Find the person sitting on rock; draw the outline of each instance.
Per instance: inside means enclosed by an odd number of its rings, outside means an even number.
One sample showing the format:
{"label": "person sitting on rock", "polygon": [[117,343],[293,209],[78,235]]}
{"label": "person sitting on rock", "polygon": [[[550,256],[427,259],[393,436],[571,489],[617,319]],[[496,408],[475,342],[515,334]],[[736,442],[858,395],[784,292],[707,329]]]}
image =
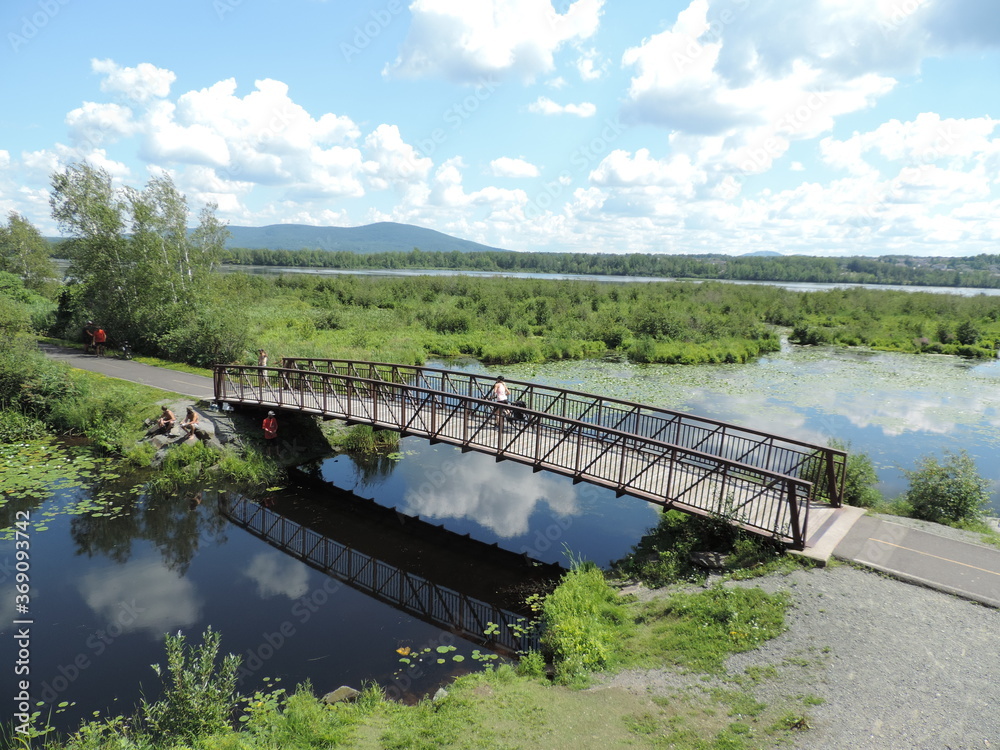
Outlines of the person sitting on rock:
{"label": "person sitting on rock", "polygon": [[172,411],[164,404],[161,408],[161,415],[156,423],[158,428],[166,432],[170,432],[176,423],[176,417]]}
{"label": "person sitting on rock", "polygon": [[195,435],[197,424],[199,420],[199,414],[193,409],[195,408],[188,406],[186,412],[185,420],[181,422],[180,426],[185,433],[185,438]]}

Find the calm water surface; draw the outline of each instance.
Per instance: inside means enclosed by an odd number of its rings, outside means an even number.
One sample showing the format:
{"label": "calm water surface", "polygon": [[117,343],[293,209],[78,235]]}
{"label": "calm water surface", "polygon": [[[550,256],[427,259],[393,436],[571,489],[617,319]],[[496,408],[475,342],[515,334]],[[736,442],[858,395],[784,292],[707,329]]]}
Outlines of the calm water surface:
{"label": "calm water surface", "polygon": [[[242,655],[247,666],[240,689],[254,691],[265,677],[282,678],[287,688],[309,678],[317,693],[374,680],[406,699],[467,667],[476,644],[459,638],[446,626],[408,613],[379,596],[353,588],[235,525],[220,511],[217,493],[204,487],[164,498],[139,497],[126,517],[57,513],[31,534],[31,681],[34,700],[76,702],[53,720],[66,727],[95,710],[129,712],[141,695],[154,696],[159,685],[149,665],[163,660],[163,633],[180,631],[196,639],[209,624],[223,633],[223,649]],[[992,484],[994,509],[1000,508],[1000,362],[971,363],[950,357],[872,353],[786,346],[783,351],[750,365],[677,367],[597,361],[487,368],[473,362],[428,363],[454,368],[503,373],[510,379],[539,382],[687,411],[820,443],[836,437],[874,458],[884,492],[892,498],[905,488],[905,475],[920,456],[966,449]],[[402,440],[400,460],[356,460],[343,455],[305,467],[303,480],[265,498],[272,511],[328,521],[324,533],[403,572],[409,567],[432,582],[482,598],[485,564],[498,547],[518,554],[497,579],[520,580],[524,555],[539,561],[566,563],[568,553],[604,564],[625,554],[657,518],[649,504],[513,463],[409,438]],[[14,544],[0,541],[0,652],[1,686],[13,690]],[[452,644],[467,663],[430,664],[416,673],[401,673],[396,648],[432,648]],[[416,517],[453,535],[421,541],[419,534],[399,536],[403,516]],[[19,502],[37,521],[49,509],[66,505],[59,493],[42,501],[10,501],[5,515]],[[375,501],[364,505],[390,511],[360,511],[358,497]],[[446,546],[456,555],[448,561],[434,566]]]}

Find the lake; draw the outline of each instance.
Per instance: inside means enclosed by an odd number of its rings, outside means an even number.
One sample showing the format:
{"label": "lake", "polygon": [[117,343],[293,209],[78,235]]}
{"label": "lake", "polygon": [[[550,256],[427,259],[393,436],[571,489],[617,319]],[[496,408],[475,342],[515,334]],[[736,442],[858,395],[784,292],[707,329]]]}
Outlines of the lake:
{"label": "lake", "polygon": [[1000,288],[984,288],[842,283],[824,283],[798,282],[693,279],[662,277],[602,275],[595,274],[547,273],[492,271],[474,271],[439,269],[335,269],[304,267],[258,266],[250,265],[225,265],[220,269],[225,272],[239,272],[263,275],[298,274],[321,275],[343,275],[409,277],[430,276],[465,276],[485,278],[507,278],[553,280],[568,280],[610,283],[641,283],[674,282],[703,283],[711,281],[741,285],[760,285],[775,286],[794,291],[814,292],[835,289],[864,288],[868,289],[934,293],[967,296],[983,295],[1000,296]]}
{"label": "lake", "polygon": [[[162,498],[132,493],[125,479],[92,479],[77,487],[56,487],[50,495],[6,500],[2,516],[10,522],[16,509],[31,513],[31,676],[33,699],[74,704],[53,714],[53,722],[67,728],[95,710],[129,712],[141,695],[154,696],[158,683],[149,665],[164,662],[163,633],[180,631],[196,641],[208,625],[223,633],[223,649],[241,655],[246,666],[240,690],[253,692],[272,677],[289,689],[307,678],[318,693],[375,680],[396,698],[411,700],[465,669],[492,652],[457,626],[426,615],[391,590],[390,581],[403,581],[442,600],[456,596],[502,608],[543,581],[549,569],[531,562],[566,564],[569,554],[605,565],[625,554],[657,520],[654,505],[520,465],[408,437],[401,442],[399,460],[337,456],[306,466],[282,489],[262,496],[269,534],[255,534],[233,519],[230,495],[201,485]],[[907,355],[784,345],[781,351],[748,365],[662,366],[603,360],[489,368],[468,360],[428,363],[586,391],[698,414],[814,442],[838,438],[872,457],[885,495],[893,498],[906,488],[905,473],[922,456],[966,449],[993,486],[992,509],[1000,508],[1000,361],[974,362],[936,355]],[[0,662],[13,689],[14,639],[14,541],[0,542]],[[350,553],[358,570],[379,569],[382,583],[366,583],[360,572],[349,579],[327,571],[315,555],[289,554],[286,534],[320,534],[325,555]],[[432,654],[418,667],[404,669],[398,649]]]}

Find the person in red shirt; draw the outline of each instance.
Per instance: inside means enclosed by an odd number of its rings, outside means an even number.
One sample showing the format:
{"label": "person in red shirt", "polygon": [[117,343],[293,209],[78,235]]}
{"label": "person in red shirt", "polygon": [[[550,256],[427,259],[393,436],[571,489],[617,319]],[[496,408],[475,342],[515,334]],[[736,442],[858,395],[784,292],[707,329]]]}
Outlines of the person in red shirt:
{"label": "person in red shirt", "polygon": [[275,451],[276,441],[278,429],[278,425],[274,411],[269,411],[263,421],[262,425],[265,441],[265,452],[269,455],[274,455]]}
{"label": "person in red shirt", "polygon": [[97,356],[104,356],[107,335],[103,328],[98,327],[94,333],[94,343],[95,351]]}

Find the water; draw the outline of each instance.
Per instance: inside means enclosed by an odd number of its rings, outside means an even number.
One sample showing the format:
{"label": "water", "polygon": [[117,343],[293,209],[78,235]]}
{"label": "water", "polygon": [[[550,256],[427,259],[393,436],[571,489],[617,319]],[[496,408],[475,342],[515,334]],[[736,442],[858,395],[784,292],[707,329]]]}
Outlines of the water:
{"label": "water", "polygon": [[610,283],[643,283],[672,282],[703,283],[711,281],[741,285],[760,285],[775,286],[794,291],[812,292],[856,288],[973,296],[981,294],[989,296],[1000,296],[1000,288],[985,288],[837,283],[728,280],[724,279],[681,279],[666,277],[626,276],[588,274],[458,270],[440,269],[329,269],[325,268],[236,265],[226,265],[221,270],[263,275],[302,274],[313,275],[343,275],[409,277],[432,276],[465,276],[485,278],[506,278],[556,280],[569,280]]}
{"label": "water", "polygon": [[979,473],[992,483],[991,509],[996,514],[1000,507],[1000,361],[978,362],[940,355],[913,355],[812,347],[786,346],[781,352],[746,365],[670,366],[605,362],[559,363],[542,366],[523,365],[502,368],[508,378],[537,381],[697,414],[825,445],[833,438],[850,444],[850,450],[870,455],[880,478],[880,490],[892,500],[907,487],[905,471],[915,469],[920,458],[931,454],[941,460],[946,452],[966,451],[975,459]]}
{"label": "water", "polygon": [[[14,501],[33,518],[26,532],[30,542],[30,613],[18,616],[14,610],[14,541],[0,542],[0,557],[8,573],[0,586],[4,618],[0,634],[0,663],[11,678],[18,654],[13,641],[14,619],[30,618],[30,688],[33,701],[43,701],[52,709],[51,724],[66,731],[95,711],[130,714],[142,697],[155,698],[161,686],[150,665],[164,662],[163,633],[183,633],[196,643],[208,626],[223,634],[222,649],[242,656],[241,691],[248,694],[264,685],[264,678],[277,678],[289,690],[308,679],[318,694],[375,680],[393,697],[410,701],[472,667],[479,642],[461,638],[451,624],[419,616],[392,603],[391,581],[377,591],[365,591],[314,568],[231,522],[220,510],[220,494],[209,489],[135,501],[129,514],[116,518],[49,511],[65,507],[70,492],[78,500],[92,489],[58,491],[42,502]],[[387,521],[348,493],[294,486],[264,499],[269,512],[295,514],[302,524],[310,515],[349,534],[350,554],[397,581],[410,568],[420,571],[410,582],[417,581],[442,602],[455,591],[477,600],[496,598],[503,605],[521,598],[551,570],[528,566],[524,558],[475,545],[464,549],[462,540],[421,542],[426,533],[415,529],[405,543],[388,545]],[[405,671],[397,648],[430,649],[435,658]],[[447,557],[445,546],[458,548],[466,569]],[[13,692],[16,682],[5,678],[4,685]],[[394,512],[390,524],[401,525]],[[451,575],[439,572],[447,564]]]}
{"label": "water", "polygon": [[[159,683],[149,665],[163,660],[163,633],[180,631],[196,640],[209,624],[223,634],[223,649],[241,655],[247,665],[241,691],[258,689],[264,677],[280,678],[287,689],[308,678],[318,693],[375,679],[395,696],[410,699],[471,665],[474,644],[448,626],[392,604],[391,591],[363,591],[325,573],[233,523],[220,509],[218,492],[200,487],[168,497],[121,500],[130,512],[120,517],[103,515],[104,510],[65,511],[67,502],[97,489],[63,488],[45,500],[10,500],[2,510],[8,520],[17,508],[31,511],[31,688],[34,700],[76,702],[52,720],[66,728],[97,710],[129,713],[142,695],[154,697]],[[626,553],[657,518],[653,505],[511,462],[406,437],[400,445],[401,460],[336,457],[306,467],[303,478],[264,498],[269,512],[282,513],[314,528],[401,576],[409,573],[446,590],[509,604],[532,574],[523,557],[547,563],[566,563],[568,552],[604,565]],[[884,494],[893,498],[906,488],[905,473],[922,456],[966,449],[993,486],[993,510],[1000,508],[1000,361],[972,363],[952,357],[879,353],[785,346],[781,352],[747,365],[681,367],[593,361],[486,368],[471,360],[431,363],[586,391],[703,415],[823,444],[834,437],[873,457]],[[7,689],[14,690],[14,542],[0,542],[0,664]],[[401,674],[397,648],[433,648],[453,645],[464,662],[449,658]]]}

